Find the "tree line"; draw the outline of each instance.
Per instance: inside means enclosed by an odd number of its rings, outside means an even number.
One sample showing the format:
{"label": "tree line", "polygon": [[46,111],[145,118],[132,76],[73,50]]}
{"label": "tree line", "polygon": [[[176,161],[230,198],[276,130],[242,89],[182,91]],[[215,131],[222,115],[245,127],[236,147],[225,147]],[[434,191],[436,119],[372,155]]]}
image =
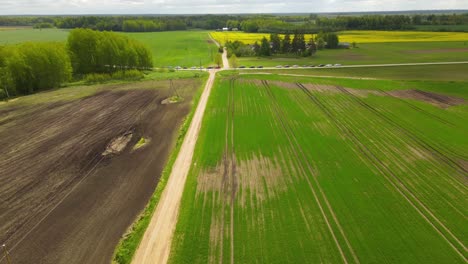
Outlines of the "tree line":
{"label": "tree line", "polygon": [[0,46],[0,99],[9,96],[31,94],[39,91],[58,87],[71,80],[72,74],[79,78],[92,73],[104,73],[111,74],[119,71],[123,72],[134,69],[142,70],[152,67],[152,54],[143,44],[120,34],[109,32],[100,32],[87,29],[74,29],[70,33],[66,44],[60,43],[26,43],[9,46]]}
{"label": "tree line", "polygon": [[199,29],[216,30],[224,27],[237,28],[246,32],[279,33],[287,33],[291,34],[296,32],[307,33],[316,33],[323,31],[356,30],[364,29],[373,30],[408,30],[420,25],[468,25],[468,14],[428,14],[402,14],[384,15],[380,14],[368,15],[342,15],[332,16],[311,14],[311,15],[192,15],[156,16],[158,15],[136,16],[48,16],[31,17],[25,16],[0,17],[0,26],[33,26],[39,24],[67,29],[80,28],[86,28],[103,31],[117,31],[140,32]]}
{"label": "tree line", "polygon": [[285,34],[282,39],[279,34],[274,33],[270,34],[269,38],[263,37],[260,43],[256,42],[252,45],[247,45],[239,41],[228,41],[225,45],[230,56],[234,55],[237,57],[262,56],[269,56],[277,54],[300,56],[306,57],[315,54],[318,50],[326,48],[331,49],[335,49],[339,47],[339,38],[337,34],[332,32],[321,32],[307,41],[305,38],[304,34],[299,33],[291,34]]}

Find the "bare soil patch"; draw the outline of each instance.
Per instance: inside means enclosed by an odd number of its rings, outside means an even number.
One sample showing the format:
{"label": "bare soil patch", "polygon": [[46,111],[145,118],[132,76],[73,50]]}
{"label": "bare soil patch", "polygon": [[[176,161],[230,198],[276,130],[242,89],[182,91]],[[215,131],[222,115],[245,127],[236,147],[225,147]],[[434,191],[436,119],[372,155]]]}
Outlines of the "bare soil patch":
{"label": "bare soil patch", "polygon": [[[126,230],[145,206],[154,190],[183,120],[190,110],[192,98],[198,84],[184,86],[184,101],[177,104],[161,105],[160,101],[172,95],[170,89],[105,90],[89,97],[67,102],[28,106],[28,112],[23,107],[0,111],[0,121],[6,115],[15,117],[0,129],[0,244],[6,243],[9,247],[13,263],[110,263],[115,247]],[[132,152],[132,148],[141,137],[153,139],[143,148]]]}
{"label": "bare soil patch", "polygon": [[420,101],[429,103],[438,107],[445,108],[452,106],[460,105],[465,103],[465,99],[452,96],[444,95],[436,93],[428,92],[415,89],[410,90],[397,90],[389,92],[392,96],[407,99],[412,99]]}

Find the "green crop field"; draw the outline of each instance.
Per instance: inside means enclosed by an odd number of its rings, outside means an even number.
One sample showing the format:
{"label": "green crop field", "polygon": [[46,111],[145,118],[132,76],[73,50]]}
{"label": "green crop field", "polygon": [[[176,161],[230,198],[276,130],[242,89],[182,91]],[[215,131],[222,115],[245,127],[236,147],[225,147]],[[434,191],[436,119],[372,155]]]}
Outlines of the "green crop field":
{"label": "green crop field", "polygon": [[230,76],[225,72],[217,81],[209,100],[190,172],[186,185],[170,258],[170,263],[360,263],[465,263],[468,256],[465,247],[468,239],[466,187],[468,142],[466,135],[468,130],[468,83],[374,80],[331,79],[269,75],[254,75]]}
{"label": "green crop field", "polygon": [[62,42],[66,40],[68,36],[68,30],[56,29],[42,29],[20,28],[7,28],[7,30],[0,30],[0,45],[14,44],[31,41],[32,42],[47,42],[51,41]]}
{"label": "green crop field", "polygon": [[239,65],[249,66],[253,65],[256,66],[260,65],[265,66],[289,65],[332,64],[338,63],[343,65],[364,64],[406,63],[423,62],[438,62],[461,61],[468,61],[468,41],[464,42],[413,42],[391,43],[374,43],[358,44],[358,48],[330,50],[328,49],[317,51],[317,53],[311,57],[304,58],[300,57],[285,57],[280,55],[269,57],[249,57],[239,58]]}
{"label": "green crop field", "polygon": [[[129,33],[121,33],[140,41],[145,44],[151,49],[153,56],[154,66],[158,67],[165,66],[184,66],[189,67],[202,65],[206,66],[213,63],[213,58],[217,51],[217,46],[209,39],[209,32],[205,31],[176,31],[172,32]],[[11,44],[15,44],[29,41],[34,42],[41,42],[52,41],[65,42],[68,36],[68,31],[59,29],[26,29],[21,28],[17,29],[0,30],[0,45]]]}
{"label": "green crop field", "polygon": [[217,49],[216,45],[210,40],[208,31],[175,31],[173,32],[162,32],[140,33],[123,33],[126,35],[142,42],[150,48],[153,54],[154,65],[158,67],[163,66],[174,66],[188,67],[212,64],[214,56],[216,55]]}

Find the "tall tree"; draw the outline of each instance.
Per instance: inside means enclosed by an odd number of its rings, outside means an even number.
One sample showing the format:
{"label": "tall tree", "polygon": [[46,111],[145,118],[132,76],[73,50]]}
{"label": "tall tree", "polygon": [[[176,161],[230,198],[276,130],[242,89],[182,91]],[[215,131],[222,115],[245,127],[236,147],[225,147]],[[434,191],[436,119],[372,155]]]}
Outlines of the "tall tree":
{"label": "tall tree", "polygon": [[260,52],[260,56],[270,56],[271,54],[271,49],[269,41],[264,37],[263,36],[261,43]]}
{"label": "tall tree", "polygon": [[63,83],[68,81],[71,77],[71,64],[69,55],[64,45],[56,43],[25,43],[17,46],[10,47],[9,55],[5,63],[5,74],[10,80],[7,82],[11,85],[13,94],[30,94],[42,90],[59,87]]}
{"label": "tall tree", "polygon": [[305,35],[296,33],[294,36],[292,43],[292,52],[299,54],[305,51],[305,43],[304,36]]}
{"label": "tall tree", "polygon": [[216,63],[218,67],[221,67],[222,62],[223,64],[222,57],[221,53],[216,53],[215,57],[214,58],[215,65]]}
{"label": "tall tree", "polygon": [[253,50],[256,56],[260,56],[261,48],[257,41],[253,44]]}
{"label": "tall tree", "polygon": [[317,45],[316,45],[314,40],[312,37],[309,41],[308,46],[308,55],[310,56],[314,55],[317,51]]}
{"label": "tall tree", "polygon": [[330,49],[333,49],[338,48],[339,43],[339,39],[337,34],[335,33],[328,33],[326,36],[326,47]]}
{"label": "tall tree", "polygon": [[238,66],[238,60],[236,55],[234,53],[229,59],[229,63],[231,67],[235,69],[238,68],[239,64]]}
{"label": "tall tree", "polygon": [[271,50],[272,53],[279,53],[281,50],[281,40],[279,36],[279,35],[274,33],[270,35],[270,39],[272,47]]}
{"label": "tall tree", "polygon": [[284,53],[289,53],[291,50],[291,42],[290,35],[288,34],[286,34],[282,42],[281,49],[283,54]]}

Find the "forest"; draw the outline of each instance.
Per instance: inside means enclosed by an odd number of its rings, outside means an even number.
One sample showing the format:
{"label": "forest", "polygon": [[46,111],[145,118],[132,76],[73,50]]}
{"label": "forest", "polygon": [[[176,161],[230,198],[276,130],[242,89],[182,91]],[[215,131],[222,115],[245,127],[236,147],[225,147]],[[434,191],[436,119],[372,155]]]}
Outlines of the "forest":
{"label": "forest", "polygon": [[[422,13],[420,14],[394,14],[332,15],[323,14],[295,15],[275,15],[271,14],[257,15],[176,15],[160,16],[156,15],[134,16],[119,15],[95,16],[6,16],[0,17],[0,26],[33,26],[41,28],[52,26],[65,29],[86,28],[102,31],[147,32],[195,29],[217,30],[224,27],[235,28],[247,32],[278,33],[317,33],[321,31],[364,30],[411,30],[423,25],[445,25],[449,26],[460,25],[468,25],[468,13],[440,14]],[[444,30],[460,30],[455,27],[448,27]]]}
{"label": "forest", "polygon": [[50,42],[40,43],[28,42],[11,46],[0,46],[0,99],[11,96],[30,94],[47,89],[56,88],[69,81],[74,76],[77,80],[89,74],[114,74],[121,77],[125,75],[125,71],[132,70],[144,70],[152,67],[152,53],[146,46],[137,41],[116,33],[95,31],[88,29],[74,29],[70,33],[66,44]]}

